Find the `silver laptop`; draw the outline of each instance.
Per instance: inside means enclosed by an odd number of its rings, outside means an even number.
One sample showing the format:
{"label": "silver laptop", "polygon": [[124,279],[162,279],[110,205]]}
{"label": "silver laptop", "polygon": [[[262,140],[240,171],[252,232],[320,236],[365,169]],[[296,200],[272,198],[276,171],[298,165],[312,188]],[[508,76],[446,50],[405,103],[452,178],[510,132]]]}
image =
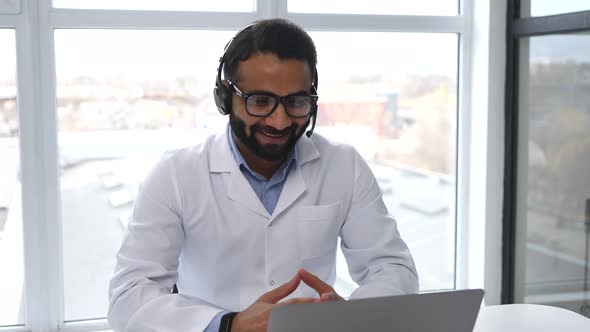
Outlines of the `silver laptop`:
{"label": "silver laptop", "polygon": [[319,332],[334,331],[341,332],[374,331],[405,331],[420,332],[424,331],[451,332],[472,332],[482,300],[484,292],[480,289],[384,297],[324,303],[297,304],[293,305],[280,306],[272,310],[268,327],[268,332],[289,332],[294,331]]}

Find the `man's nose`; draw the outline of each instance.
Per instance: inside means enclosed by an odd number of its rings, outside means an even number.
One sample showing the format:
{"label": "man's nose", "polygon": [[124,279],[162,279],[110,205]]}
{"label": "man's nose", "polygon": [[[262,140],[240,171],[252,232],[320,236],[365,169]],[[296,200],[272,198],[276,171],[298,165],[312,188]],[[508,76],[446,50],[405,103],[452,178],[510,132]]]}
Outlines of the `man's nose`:
{"label": "man's nose", "polygon": [[292,125],[292,119],[288,115],[285,107],[283,103],[279,103],[276,110],[271,114],[265,118],[265,124],[274,128],[278,130],[282,130]]}

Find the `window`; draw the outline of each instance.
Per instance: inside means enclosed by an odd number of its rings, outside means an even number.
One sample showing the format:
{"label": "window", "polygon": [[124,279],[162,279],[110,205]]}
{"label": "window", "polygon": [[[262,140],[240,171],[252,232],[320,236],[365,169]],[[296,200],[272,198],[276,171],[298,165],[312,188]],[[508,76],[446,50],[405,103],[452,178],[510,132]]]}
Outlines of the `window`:
{"label": "window", "polygon": [[215,71],[220,53],[234,33],[210,31],[132,31],[110,30],[57,30],[55,34],[57,78],[57,108],[59,124],[59,151],[61,171],[61,211],[62,215],[65,321],[104,317],[108,306],[108,283],[115,265],[115,254],[120,245],[139,183],[164,151],[194,144],[201,138],[218,129],[225,128],[227,118],[220,116],[214,104],[211,92],[215,81]]}
{"label": "window", "polygon": [[[227,119],[218,115],[210,93],[214,78],[209,75],[216,66],[220,51],[233,34],[228,32],[183,31],[56,30],[56,53],[62,212],[65,316],[66,321],[101,317],[106,310],[108,281],[114,266],[114,255],[121,241],[137,188],[145,173],[165,150],[194,144],[198,139],[225,126]],[[453,289],[454,285],[455,227],[455,146],[457,37],[453,34],[353,33],[311,32],[318,48],[322,86],[317,132],[355,146],[370,163],[382,187],[386,204],[398,221],[400,229],[412,251],[422,278],[421,290]],[[339,255],[339,289],[347,295],[355,287],[348,275],[345,259]],[[427,46],[441,50],[436,61],[427,56]],[[203,52],[199,45],[209,44],[209,52]],[[431,229],[426,240],[420,229]],[[372,61],[364,61],[364,54],[372,54]],[[340,68],[351,67],[343,76]],[[442,250],[432,253],[433,245]],[[186,40],[201,41],[190,44]],[[402,47],[406,52],[395,52]]]}
{"label": "window", "polygon": [[16,55],[15,35],[13,29],[0,29],[0,45],[2,45],[2,57],[0,57],[0,154],[1,158],[0,167],[0,265],[3,269],[0,278],[0,326],[20,325],[24,324],[24,282],[23,235],[21,201],[20,172],[18,130],[19,132],[16,96]]}
{"label": "window", "polygon": [[561,13],[561,15],[546,17],[526,17],[529,13],[524,10],[519,18],[517,8],[512,8],[514,21],[509,26],[509,34],[513,36],[514,48],[509,52],[508,65],[518,68],[512,75],[510,88],[514,99],[508,102],[506,132],[508,144],[518,148],[506,151],[506,191],[516,193],[505,200],[504,239],[506,246],[503,257],[504,277],[503,302],[530,303],[558,306],[590,317],[590,305],[588,295],[590,263],[590,184],[586,169],[590,162],[590,111],[587,92],[590,87],[590,25],[587,19],[590,11],[576,12],[583,9],[590,9],[587,2],[575,1],[548,2],[544,1],[523,1],[523,5],[544,9],[543,14],[531,9],[532,14],[544,15]]}
{"label": "window", "polygon": [[[0,58],[0,91],[8,91],[12,102],[0,103],[0,115],[16,113],[15,60],[19,59],[19,81],[24,76],[29,84],[22,84],[27,107],[19,107],[23,159],[24,176],[32,182],[31,186],[24,185],[22,204],[33,201],[36,213],[24,214],[23,225],[48,232],[24,235],[24,244],[31,244],[41,237],[44,245],[27,245],[27,256],[14,281],[4,282],[6,275],[0,273],[0,287],[10,286],[10,300],[0,296],[0,306],[8,306],[12,311],[0,310],[0,325],[25,324],[25,330],[107,330],[106,316],[108,284],[139,183],[164,150],[190,145],[225,126],[228,119],[219,115],[211,96],[220,54],[236,30],[259,18],[276,16],[289,18],[303,26],[316,42],[319,59],[319,111],[316,133],[354,145],[369,163],[383,191],[384,198],[416,260],[423,292],[467,287],[459,278],[458,243],[462,233],[457,194],[465,181],[460,181],[462,145],[457,140],[466,113],[463,89],[470,90],[464,74],[470,55],[470,0],[371,1],[360,4],[354,1],[258,0],[203,1],[43,0],[25,2],[20,11],[0,16],[0,27],[15,26],[18,55]],[[338,256],[337,290],[346,297],[354,287],[342,255]],[[0,30],[2,50],[16,49],[14,30]],[[0,119],[0,142],[12,141],[12,153],[18,153],[16,134],[2,135],[6,117]],[[16,188],[8,212],[20,217],[18,192]],[[20,273],[37,269],[43,262],[42,278]],[[18,239],[1,234],[0,246]],[[5,312],[11,312],[12,318],[3,321]],[[0,260],[7,256],[0,251]]]}
{"label": "window", "polygon": [[[456,158],[457,60],[458,40],[456,34],[357,32],[312,32],[318,53],[319,90],[320,94],[316,132],[335,140],[352,144],[369,163],[382,189],[386,205],[397,221],[401,233],[411,250],[421,277],[421,291],[448,289],[454,288],[455,272],[455,190]],[[344,285],[352,283],[343,256],[339,256],[338,276]],[[430,57],[430,48],[437,49],[437,57]]]}
{"label": "window", "polygon": [[584,291],[589,281],[585,272],[589,263],[586,251],[590,229],[590,216],[586,209],[590,209],[590,179],[587,175],[587,167],[590,163],[590,98],[587,93],[590,88],[590,47],[590,34],[570,34],[532,37],[521,40],[521,64],[524,68],[520,91],[521,133],[519,140],[528,153],[519,155],[522,165],[519,175],[524,180],[523,186],[519,190],[521,199],[517,217],[517,268],[516,301],[555,305],[586,314],[590,313],[587,300]]}

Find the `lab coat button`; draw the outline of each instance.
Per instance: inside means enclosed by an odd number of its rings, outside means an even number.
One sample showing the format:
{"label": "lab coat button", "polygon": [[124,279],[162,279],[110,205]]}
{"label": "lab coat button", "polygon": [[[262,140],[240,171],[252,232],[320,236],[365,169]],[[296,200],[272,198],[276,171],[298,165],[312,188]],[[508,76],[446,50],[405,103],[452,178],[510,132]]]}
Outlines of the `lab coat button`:
{"label": "lab coat button", "polygon": [[269,282],[270,286],[274,286],[275,283],[274,280],[272,280]]}

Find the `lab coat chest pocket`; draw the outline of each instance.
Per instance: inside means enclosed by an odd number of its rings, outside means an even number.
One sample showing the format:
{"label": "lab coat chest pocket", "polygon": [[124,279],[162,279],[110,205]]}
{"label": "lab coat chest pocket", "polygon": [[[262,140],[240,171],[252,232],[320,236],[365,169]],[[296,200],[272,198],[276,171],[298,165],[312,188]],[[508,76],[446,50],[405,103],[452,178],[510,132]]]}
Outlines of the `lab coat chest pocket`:
{"label": "lab coat chest pocket", "polygon": [[298,218],[298,231],[301,259],[304,260],[319,257],[328,253],[335,249],[336,247],[341,224],[338,219],[340,207],[340,202],[327,205],[311,206],[303,206],[299,209]]}

